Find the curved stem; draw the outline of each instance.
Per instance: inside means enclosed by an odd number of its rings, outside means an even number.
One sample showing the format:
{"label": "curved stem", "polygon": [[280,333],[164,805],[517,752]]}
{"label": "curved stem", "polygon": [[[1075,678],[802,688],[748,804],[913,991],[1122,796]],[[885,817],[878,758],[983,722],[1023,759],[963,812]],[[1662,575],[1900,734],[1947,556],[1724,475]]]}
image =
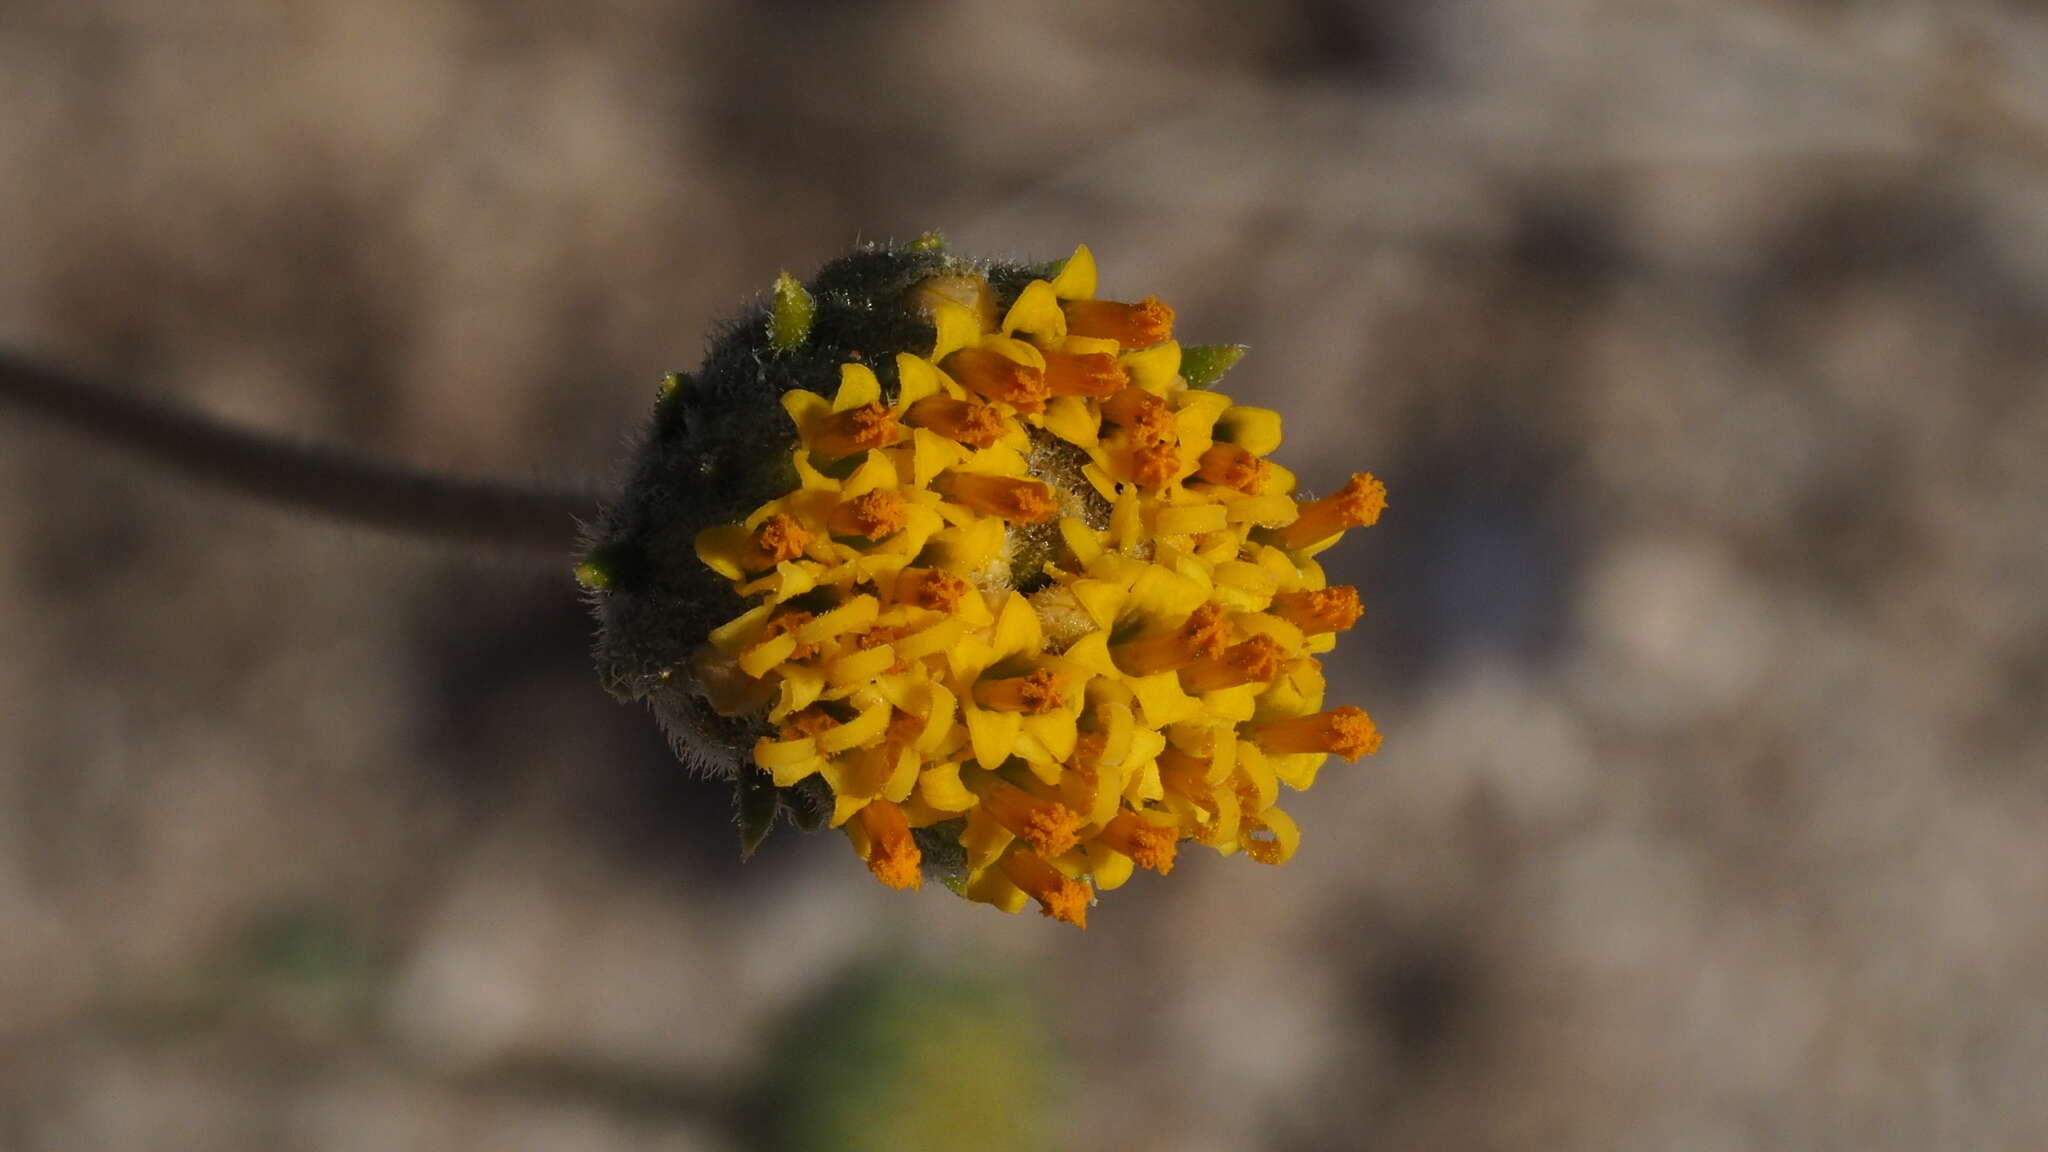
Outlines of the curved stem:
{"label": "curved stem", "polygon": [[328,449],[220,424],[198,414],[126,394],[59,369],[0,351],[0,406],[12,405],[172,470],[253,496],[345,521],[467,544],[485,544],[568,555],[576,544],[578,521],[594,515],[601,501],[595,494],[521,487],[444,476],[353,457]]}

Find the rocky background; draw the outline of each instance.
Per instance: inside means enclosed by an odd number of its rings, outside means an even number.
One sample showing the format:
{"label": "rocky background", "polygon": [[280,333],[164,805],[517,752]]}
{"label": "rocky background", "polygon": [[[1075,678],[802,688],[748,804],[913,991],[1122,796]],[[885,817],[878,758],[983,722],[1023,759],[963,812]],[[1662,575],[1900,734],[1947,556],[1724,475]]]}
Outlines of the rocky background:
{"label": "rocky background", "polygon": [[667,370],[692,366],[712,325],[786,267],[806,272],[854,241],[943,229],[960,251],[1056,256],[1089,241],[1111,290],[1172,301],[1188,339],[1252,344],[1230,390],[1289,414],[1288,463],[1320,488],[1363,466],[1389,481],[1393,509],[1329,558],[1372,607],[1336,661],[1336,696],[1373,710],[1387,746],[1295,803],[1307,841],[1284,870],[1199,854],[1106,900],[1085,932],[874,884],[838,838],[781,839],[742,867],[720,789],[680,773],[647,716],[601,695],[566,561],[475,552],[337,526],[187,484],[0,410],[0,1149],[128,1150],[1265,1149],[2033,1149],[2048,1139],[2048,22],[2018,0],[1589,0],[752,4],[4,0],[0,5],[0,342],[252,426],[462,473],[601,486]]}

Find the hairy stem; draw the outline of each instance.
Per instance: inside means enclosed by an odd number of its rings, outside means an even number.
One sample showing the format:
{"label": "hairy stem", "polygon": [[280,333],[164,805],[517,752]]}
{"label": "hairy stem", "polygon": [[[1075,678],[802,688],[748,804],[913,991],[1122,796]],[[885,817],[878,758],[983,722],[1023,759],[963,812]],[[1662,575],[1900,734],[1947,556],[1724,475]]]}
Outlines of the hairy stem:
{"label": "hairy stem", "polygon": [[576,545],[578,519],[593,516],[601,500],[595,494],[519,487],[427,473],[221,424],[195,413],[131,395],[64,370],[0,351],[0,405],[18,408],[179,473],[277,503],[345,521],[470,545],[480,544],[565,555]]}

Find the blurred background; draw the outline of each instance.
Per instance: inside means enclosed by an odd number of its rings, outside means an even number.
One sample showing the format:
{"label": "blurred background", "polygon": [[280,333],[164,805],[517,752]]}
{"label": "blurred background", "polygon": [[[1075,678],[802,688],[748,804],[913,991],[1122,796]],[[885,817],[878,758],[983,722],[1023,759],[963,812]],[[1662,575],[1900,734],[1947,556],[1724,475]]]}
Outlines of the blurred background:
{"label": "blurred background", "polygon": [[1975,0],[1385,0],[796,3],[6,0],[0,4],[0,343],[246,425],[464,474],[601,487],[667,371],[693,367],[713,326],[787,267],[804,275],[854,242],[943,230],[959,252],[1055,258],[1088,241],[1111,293],[1168,299],[1185,340],[1251,344],[1227,390],[1288,414],[1286,462],[1318,489],[1366,467],[1388,480],[1391,512],[1325,559],[1371,606],[1332,666],[1333,698],[1371,709],[1387,745],[1295,802],[1305,846],[1282,870],[1199,852],[1106,898],[1085,931],[874,884],[840,837],[780,835],[742,867],[722,787],[683,774],[647,715],[603,696],[586,658],[591,629],[561,563],[382,536],[199,488],[0,410],[0,1148],[133,1150],[1346,1149],[2022,1149],[2048,1146],[2048,173],[2048,25],[2031,5]]}

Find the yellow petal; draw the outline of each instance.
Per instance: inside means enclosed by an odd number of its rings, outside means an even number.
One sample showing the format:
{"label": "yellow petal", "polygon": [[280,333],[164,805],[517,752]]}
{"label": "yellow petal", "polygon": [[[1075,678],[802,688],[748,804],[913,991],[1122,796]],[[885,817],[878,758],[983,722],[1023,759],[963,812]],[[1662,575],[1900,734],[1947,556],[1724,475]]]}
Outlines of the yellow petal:
{"label": "yellow petal", "polygon": [[1101,764],[1113,767],[1125,767],[1133,749],[1135,729],[1135,718],[1129,706],[1119,703],[1101,705],[1097,712],[1103,724],[1104,748],[1101,757]]}
{"label": "yellow petal", "polygon": [[1026,716],[1023,723],[1024,731],[1037,740],[1046,750],[1055,764],[1063,764],[1073,756],[1078,736],[1076,721],[1073,713],[1064,709],[1048,713]]}
{"label": "yellow petal", "polygon": [[1135,805],[1161,800],[1165,795],[1155,759],[1149,757],[1133,761],[1132,770],[1126,777],[1124,798]]}
{"label": "yellow petal", "polygon": [[1240,589],[1262,598],[1269,598],[1277,590],[1278,582],[1272,573],[1257,564],[1236,560],[1230,560],[1216,565],[1211,572],[1217,586]]}
{"label": "yellow petal", "polygon": [[892,645],[885,644],[850,653],[832,662],[828,668],[829,682],[836,687],[844,687],[869,681],[885,673],[897,660],[897,653]]}
{"label": "yellow petal", "polygon": [[1177,341],[1169,340],[1164,343],[1139,351],[1125,353],[1119,358],[1133,385],[1153,394],[1164,397],[1174,387],[1178,380],[1182,348]]}
{"label": "yellow petal", "polygon": [[1163,565],[1147,565],[1132,583],[1127,606],[1128,610],[1166,617],[1182,617],[1192,612],[1206,600],[1206,590],[1199,584]]}
{"label": "yellow petal", "polygon": [[1002,321],[1001,330],[1006,337],[1019,330],[1030,333],[1056,345],[1065,339],[1067,332],[1066,318],[1060,307],[1053,285],[1043,280],[1033,280],[1022,290]]}
{"label": "yellow petal", "polygon": [[1066,340],[1062,343],[1060,350],[1070,355],[1081,355],[1104,354],[1114,357],[1121,353],[1121,345],[1113,338],[1075,336],[1070,333]]}
{"label": "yellow petal", "polygon": [[865,454],[861,464],[847,478],[841,486],[841,498],[850,499],[881,488],[892,488],[897,486],[897,475],[894,465],[885,453],[877,450],[870,450]]}
{"label": "yellow petal", "polygon": [[991,643],[998,657],[1016,654],[1036,655],[1043,649],[1043,632],[1037,613],[1023,594],[1013,592],[1008,596],[998,614],[995,631]]}
{"label": "yellow petal", "polygon": [[1099,417],[1085,398],[1074,396],[1056,396],[1051,398],[1041,418],[1043,427],[1049,432],[1067,442],[1083,448],[1094,448],[1099,442]]}
{"label": "yellow petal", "polygon": [[1089,842],[1082,847],[1094,888],[1098,891],[1114,890],[1128,881],[1134,873],[1135,865],[1131,859],[1099,842]]}
{"label": "yellow petal", "polygon": [[1274,807],[1260,814],[1248,832],[1243,835],[1240,842],[1247,855],[1258,862],[1277,865],[1285,862],[1295,854],[1300,842],[1300,830],[1290,815]]}
{"label": "yellow petal", "polygon": [[880,387],[878,379],[870,368],[863,364],[845,363],[840,366],[840,384],[832,403],[831,412],[836,413],[880,403]]}
{"label": "yellow petal", "polygon": [[912,465],[914,486],[921,489],[928,488],[939,472],[961,465],[969,454],[961,445],[928,429],[914,428],[912,434]]}
{"label": "yellow petal", "polygon": [[835,791],[834,810],[829,822],[829,827],[838,828],[846,825],[849,820],[870,802],[871,798],[866,796],[856,797]]}
{"label": "yellow petal", "polygon": [[1007,336],[993,335],[982,338],[980,343],[983,348],[993,351],[1017,363],[1043,371],[1047,365],[1042,352],[1030,343]]}
{"label": "yellow petal", "polygon": [[937,363],[953,352],[979,343],[982,332],[979,320],[965,307],[949,301],[940,301],[933,306],[931,316],[936,332],[935,346],[929,361]]}
{"label": "yellow petal", "polygon": [[806,622],[794,635],[804,643],[815,645],[848,632],[864,631],[873,625],[879,613],[879,602],[874,595],[863,594]]}
{"label": "yellow petal", "polygon": [[1142,514],[1136,488],[1126,488],[1117,494],[1112,507],[1110,527],[1110,537],[1115,547],[1128,554],[1135,552],[1144,538]]}
{"label": "yellow petal", "polygon": [[1202,694],[1201,701],[1205,713],[1218,721],[1233,724],[1243,723],[1252,719],[1256,713],[1256,697],[1266,686],[1255,682]]}
{"label": "yellow petal", "polygon": [[808,450],[798,449],[792,453],[792,465],[799,478],[799,490],[837,492],[839,487],[838,481],[820,472],[811,464]]}
{"label": "yellow petal", "polygon": [[926,768],[918,776],[917,795],[922,801],[935,809],[946,812],[962,812],[977,805],[980,799],[962,784],[959,776],[961,765],[955,761]]}
{"label": "yellow petal", "polygon": [[989,644],[978,636],[969,634],[945,652],[948,668],[955,682],[964,684],[971,683],[990,664],[994,662],[997,654]]}
{"label": "yellow petal", "polygon": [[893,772],[881,788],[881,797],[895,803],[901,803],[910,797],[918,782],[922,759],[910,748],[901,748],[898,753]]}
{"label": "yellow petal", "polygon": [[1177,674],[1169,671],[1150,676],[1125,678],[1135,696],[1148,726],[1154,728],[1189,719],[1201,713],[1201,701],[1187,695],[1180,687]]}
{"label": "yellow petal", "polygon": [[1282,441],[1281,418],[1278,413],[1268,409],[1244,406],[1235,406],[1226,410],[1218,420],[1215,438],[1235,445],[1258,456],[1266,456],[1278,448]]}
{"label": "yellow petal", "polygon": [[855,719],[826,730],[815,737],[820,753],[834,755],[878,741],[886,731],[893,709],[887,702],[879,702],[860,713]]}
{"label": "yellow petal", "polygon": [[753,636],[761,630],[774,606],[764,604],[755,607],[711,631],[706,638],[714,647],[728,655],[736,655],[751,642]]}
{"label": "yellow petal", "polygon": [[983,868],[994,861],[1015,837],[993,817],[985,806],[977,806],[968,810],[960,842],[966,851],[969,868]]}
{"label": "yellow petal", "polygon": [[1020,732],[1012,755],[1022,760],[1029,772],[1042,784],[1053,786],[1059,783],[1063,767],[1030,732]]}
{"label": "yellow petal", "polygon": [[740,562],[749,552],[751,534],[745,526],[737,524],[722,524],[705,529],[697,535],[694,541],[695,552],[701,562],[718,574],[730,580],[739,581],[745,579],[745,571]]}
{"label": "yellow petal", "polygon": [[1223,505],[1205,503],[1164,507],[1159,509],[1155,517],[1155,534],[1161,536],[1196,535],[1224,530],[1227,524],[1226,509]]}
{"label": "yellow petal", "polygon": [[1069,646],[1060,656],[1063,660],[1101,677],[1115,678],[1122,675],[1109,654],[1107,632],[1098,631],[1089,633]]}
{"label": "yellow petal", "polygon": [[1022,726],[1023,717],[1020,713],[986,710],[970,706],[964,709],[964,717],[969,733],[975,760],[985,769],[992,771],[1000,767],[1011,755]]}
{"label": "yellow petal", "polygon": [[941,619],[937,624],[895,642],[894,647],[898,658],[913,661],[944,652],[959,642],[965,635],[968,627],[965,621],[950,616]]}
{"label": "yellow petal", "polygon": [[779,675],[780,693],[778,701],[769,718],[778,723],[789,715],[810,705],[817,700],[827,680],[821,671],[802,665],[783,665]]}
{"label": "yellow petal", "polygon": [[1091,462],[1082,466],[1083,476],[1101,497],[1104,501],[1113,503],[1118,499],[1120,486],[1100,465]]}
{"label": "yellow petal", "polygon": [[758,679],[793,656],[799,638],[793,633],[785,632],[746,649],[739,655],[738,666],[748,675]]}
{"label": "yellow petal", "polygon": [[816,741],[810,737],[801,737],[793,740],[777,741],[763,737],[757,740],[754,751],[754,763],[765,770],[772,771],[801,764],[817,756]]}
{"label": "yellow petal", "polygon": [[1078,247],[1051,282],[1052,292],[1060,299],[1092,299],[1097,292],[1097,267],[1091,251],[1084,243]]}
{"label": "yellow petal", "polygon": [[929,396],[939,394],[942,390],[938,371],[932,363],[911,353],[898,353],[896,360],[898,372],[899,389],[896,410],[900,411],[919,400]]}
{"label": "yellow petal", "polygon": [[1240,742],[1236,768],[1239,774],[1253,785],[1255,799],[1253,811],[1264,812],[1277,801],[1279,781],[1274,767],[1257,746],[1246,742]]}
{"label": "yellow petal", "polygon": [[1013,916],[1030,904],[1030,898],[995,867],[984,867],[972,873],[961,891],[968,899],[994,907]]}
{"label": "yellow petal", "polygon": [[1267,757],[1267,762],[1279,781],[1296,790],[1306,790],[1313,786],[1320,769],[1328,758],[1328,753],[1303,753]]}
{"label": "yellow petal", "polygon": [[1084,567],[1103,551],[1102,535],[1079,519],[1068,517],[1060,520],[1059,529],[1063,542]]}
{"label": "yellow petal", "polygon": [[779,401],[800,434],[806,433],[815,424],[833,411],[831,403],[816,393],[801,389],[793,389],[783,393]]}
{"label": "yellow petal", "polygon": [[1106,630],[1112,628],[1130,596],[1123,586],[1107,581],[1083,578],[1075,580],[1069,585],[1071,593],[1099,628]]}
{"label": "yellow petal", "polygon": [[1233,499],[1223,505],[1226,520],[1233,524],[1253,524],[1265,527],[1280,527],[1291,523],[1299,516],[1296,502],[1289,496],[1275,492],[1254,496]]}
{"label": "yellow petal", "polygon": [[942,747],[948,736],[953,723],[957,702],[955,694],[942,684],[935,682],[930,686],[931,708],[926,717],[926,725],[914,746],[921,752],[929,755]]}

